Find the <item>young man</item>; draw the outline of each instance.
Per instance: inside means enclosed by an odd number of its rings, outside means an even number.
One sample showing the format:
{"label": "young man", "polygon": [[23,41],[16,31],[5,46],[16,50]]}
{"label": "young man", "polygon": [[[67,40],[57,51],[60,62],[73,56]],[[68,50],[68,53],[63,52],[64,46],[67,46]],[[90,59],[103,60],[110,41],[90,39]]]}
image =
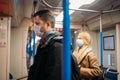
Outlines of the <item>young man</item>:
{"label": "young man", "polygon": [[28,76],[28,80],[62,80],[61,73],[62,69],[61,71],[62,64],[61,66],[62,59],[61,61],[62,57],[61,59],[62,53],[62,43],[61,45],[62,38],[59,33],[53,30],[52,28],[54,27],[55,23],[55,19],[52,13],[48,10],[41,10],[37,12],[33,15],[34,19],[34,23],[36,24],[35,29],[36,36],[37,35],[41,37],[40,43],[37,48],[37,52],[35,56],[34,62],[32,66],[30,68]]}

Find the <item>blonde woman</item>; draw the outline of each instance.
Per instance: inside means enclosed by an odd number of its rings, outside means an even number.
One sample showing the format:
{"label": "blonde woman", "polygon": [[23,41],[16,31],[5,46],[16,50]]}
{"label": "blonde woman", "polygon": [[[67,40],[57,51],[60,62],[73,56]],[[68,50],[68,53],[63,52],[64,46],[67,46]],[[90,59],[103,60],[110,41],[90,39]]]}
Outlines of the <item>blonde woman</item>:
{"label": "blonde woman", "polygon": [[[88,32],[82,32],[80,33],[79,33],[77,38],[76,41],[76,47],[73,53],[73,55],[77,58],[77,62],[80,63],[80,62],[82,63],[78,66],[80,67],[81,80],[98,80],[96,79],[95,78],[100,75],[100,70],[97,58],[96,57],[92,50],[91,43],[91,38]],[[86,57],[84,58],[84,57],[86,54]],[[85,59],[84,60],[82,60],[83,58]]]}

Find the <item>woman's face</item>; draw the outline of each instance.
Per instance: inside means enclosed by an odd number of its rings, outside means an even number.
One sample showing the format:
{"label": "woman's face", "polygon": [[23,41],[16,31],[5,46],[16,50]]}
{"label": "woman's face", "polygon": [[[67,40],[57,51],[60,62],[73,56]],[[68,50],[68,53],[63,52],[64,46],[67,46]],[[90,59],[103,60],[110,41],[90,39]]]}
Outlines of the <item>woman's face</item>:
{"label": "woman's face", "polygon": [[89,45],[87,46],[91,45],[91,39],[89,34],[85,32],[83,32],[78,35],[78,39],[82,39],[84,41],[84,45]]}

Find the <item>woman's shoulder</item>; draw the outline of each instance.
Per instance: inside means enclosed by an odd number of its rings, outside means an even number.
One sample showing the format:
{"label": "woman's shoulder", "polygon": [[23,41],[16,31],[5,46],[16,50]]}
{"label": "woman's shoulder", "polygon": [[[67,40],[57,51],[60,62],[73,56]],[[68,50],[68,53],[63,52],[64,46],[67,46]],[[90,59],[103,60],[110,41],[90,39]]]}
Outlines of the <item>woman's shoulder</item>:
{"label": "woman's shoulder", "polygon": [[96,58],[96,54],[92,51],[90,51],[89,53],[88,51],[88,56],[95,56]]}

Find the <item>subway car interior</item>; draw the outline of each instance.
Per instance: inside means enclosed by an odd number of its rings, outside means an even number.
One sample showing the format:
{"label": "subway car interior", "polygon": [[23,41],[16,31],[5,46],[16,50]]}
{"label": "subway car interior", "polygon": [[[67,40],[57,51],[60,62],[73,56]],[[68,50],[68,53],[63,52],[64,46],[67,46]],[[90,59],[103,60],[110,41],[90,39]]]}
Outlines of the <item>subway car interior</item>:
{"label": "subway car interior", "polygon": [[[34,30],[34,25],[33,14],[38,11],[40,10],[47,9],[51,11],[54,14],[55,18],[55,25],[54,30],[59,31],[63,37],[63,38],[66,37],[64,40],[66,39],[72,47],[68,52],[68,56],[74,51],[76,44],[76,39],[79,33],[80,32],[84,31],[88,31],[90,33],[92,40],[92,48],[98,60],[100,68],[101,66],[103,71],[105,71],[104,80],[120,80],[120,74],[119,76],[120,70],[120,18],[120,0],[0,0],[0,80],[27,80],[29,68],[34,62],[34,57],[36,54],[36,49],[39,42],[38,42],[41,38],[36,36]],[[69,57],[68,59],[64,59],[63,62],[70,62]],[[66,79],[67,75],[65,76],[64,76],[63,80],[72,80],[70,79]],[[63,67],[66,71],[70,68]],[[70,76],[68,72],[68,78]],[[65,54],[65,52],[62,53]],[[69,65],[66,66],[69,67]],[[69,45],[68,48],[70,47]]]}

